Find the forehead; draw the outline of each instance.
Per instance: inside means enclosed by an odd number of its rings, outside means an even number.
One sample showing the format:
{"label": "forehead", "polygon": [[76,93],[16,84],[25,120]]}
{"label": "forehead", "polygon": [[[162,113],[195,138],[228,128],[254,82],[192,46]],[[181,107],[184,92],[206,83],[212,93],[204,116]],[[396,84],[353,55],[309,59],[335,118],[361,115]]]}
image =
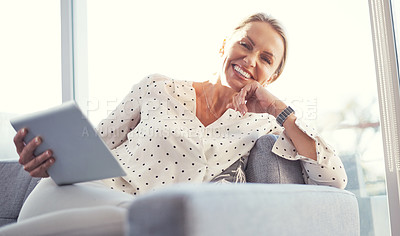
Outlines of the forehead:
{"label": "forehead", "polygon": [[269,23],[263,22],[252,22],[247,24],[242,28],[235,33],[237,37],[242,38],[246,37],[250,37],[257,47],[263,50],[273,53],[275,57],[280,58],[283,56],[284,46],[283,40],[281,36]]}

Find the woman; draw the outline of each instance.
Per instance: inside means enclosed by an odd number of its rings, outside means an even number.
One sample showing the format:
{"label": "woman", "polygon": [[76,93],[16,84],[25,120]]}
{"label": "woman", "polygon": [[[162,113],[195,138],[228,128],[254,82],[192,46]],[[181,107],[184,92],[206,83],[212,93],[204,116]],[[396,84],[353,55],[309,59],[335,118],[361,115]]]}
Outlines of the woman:
{"label": "woman", "polygon": [[[245,159],[258,138],[268,133],[280,135],[273,149],[274,153],[289,160],[301,160],[306,183],[328,185],[344,188],[348,182],[341,160],[313,129],[304,124],[296,117],[295,112],[282,101],[270,93],[266,87],[280,76],[285,65],[287,45],[285,34],[279,24],[273,19],[263,14],[254,14],[241,23],[224,43],[221,51],[222,64],[221,71],[213,81],[201,82],[177,81],[161,75],[153,75],[146,78],[136,85],[132,89],[115,110],[99,124],[98,131],[108,147],[112,150],[126,172],[127,176],[105,180],[106,186],[134,195],[154,190],[160,187],[179,182],[206,182],[211,181],[240,159]],[[15,144],[20,157],[20,162],[33,177],[48,177],[47,170],[55,160],[49,150],[34,158],[33,151],[41,142],[40,138],[25,145],[22,140],[28,131],[20,130],[15,137]]]}

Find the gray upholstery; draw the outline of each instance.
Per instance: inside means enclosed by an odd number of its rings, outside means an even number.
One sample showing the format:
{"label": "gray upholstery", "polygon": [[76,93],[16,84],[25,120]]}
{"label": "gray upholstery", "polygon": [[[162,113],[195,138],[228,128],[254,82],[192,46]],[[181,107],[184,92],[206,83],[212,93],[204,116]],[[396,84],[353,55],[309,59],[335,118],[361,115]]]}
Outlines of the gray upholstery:
{"label": "gray upholstery", "polygon": [[202,235],[215,236],[269,235],[274,236],[293,235],[328,236],[359,235],[359,222],[357,201],[352,193],[331,187],[324,186],[289,184],[226,184],[220,185],[208,184],[200,185],[179,185],[159,191],[140,197],[132,203],[129,212],[129,236],[198,236]]}
{"label": "gray upholstery", "polygon": [[[359,221],[357,200],[351,192],[324,186],[298,185],[304,182],[301,172],[301,167],[299,161],[288,161],[277,156],[270,152],[277,136],[267,135],[260,138],[256,143],[250,154],[245,172],[247,180],[251,184],[223,184],[177,185],[138,197],[130,207],[126,226],[128,235],[155,235],[172,236],[227,235],[231,236],[240,235],[359,235]],[[40,179],[30,177],[18,162],[0,162],[0,226],[16,221],[23,202]],[[285,185],[279,184],[258,184],[261,183],[285,183]]]}
{"label": "gray upholstery", "polygon": [[39,179],[37,178],[32,178],[27,172],[23,170],[22,166],[16,161],[9,161],[5,162],[0,162],[0,184],[1,188],[0,195],[0,204],[1,208],[0,215],[0,226],[11,223],[16,222],[18,215],[23,203],[29,194],[33,189],[36,185]]}

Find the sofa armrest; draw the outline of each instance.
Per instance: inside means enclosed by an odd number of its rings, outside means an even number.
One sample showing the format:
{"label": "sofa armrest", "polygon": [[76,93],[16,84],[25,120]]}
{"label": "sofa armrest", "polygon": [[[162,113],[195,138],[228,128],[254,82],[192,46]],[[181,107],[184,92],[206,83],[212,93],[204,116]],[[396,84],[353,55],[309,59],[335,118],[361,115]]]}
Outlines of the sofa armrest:
{"label": "sofa armrest", "polygon": [[17,161],[1,161],[0,166],[0,226],[11,223],[16,222],[21,208],[25,200],[38,182],[40,178],[32,178],[22,167]]}
{"label": "sofa armrest", "polygon": [[325,186],[286,184],[201,184],[199,185],[178,185],[138,197],[130,207],[128,215],[128,231],[130,236],[142,235],[161,236],[227,235],[231,236],[242,235],[359,235],[359,217],[357,201],[355,195],[347,191]]}

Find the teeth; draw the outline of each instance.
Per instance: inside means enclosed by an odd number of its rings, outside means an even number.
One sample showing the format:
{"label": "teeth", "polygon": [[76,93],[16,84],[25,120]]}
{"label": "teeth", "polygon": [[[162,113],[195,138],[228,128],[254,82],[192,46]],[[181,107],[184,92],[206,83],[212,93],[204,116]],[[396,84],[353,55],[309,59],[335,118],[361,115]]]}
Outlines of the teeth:
{"label": "teeth", "polygon": [[248,79],[250,78],[250,74],[244,71],[237,65],[234,66],[235,71],[239,72],[242,76]]}

